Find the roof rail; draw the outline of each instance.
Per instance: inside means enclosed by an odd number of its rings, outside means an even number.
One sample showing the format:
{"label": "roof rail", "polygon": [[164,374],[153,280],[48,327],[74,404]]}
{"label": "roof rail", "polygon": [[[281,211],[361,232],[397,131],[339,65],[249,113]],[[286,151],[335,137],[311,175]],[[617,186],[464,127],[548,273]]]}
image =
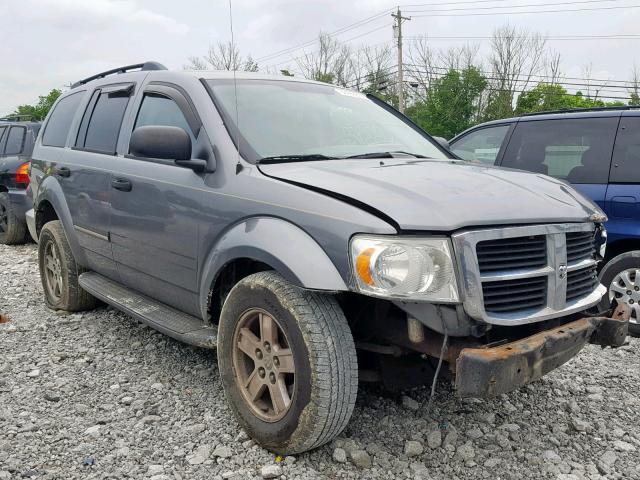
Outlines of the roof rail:
{"label": "roof rail", "polygon": [[72,89],[96,79],[103,78],[109,75],[124,73],[133,70],[147,71],[160,70],[168,70],[165,66],[157,62],[151,61],[125,66],[102,72],[76,82],[70,86]]}
{"label": "roof rail", "polygon": [[26,122],[33,121],[34,119],[34,115],[28,114],[10,114],[0,118],[0,121],[15,122],[19,122],[23,121]]}
{"label": "roof rail", "polygon": [[563,113],[575,113],[579,112],[600,111],[607,111],[626,110],[639,109],[640,105],[628,105],[624,106],[616,106],[594,107],[577,108],[573,108],[554,110],[535,112],[525,113],[521,115],[522,117],[531,116],[550,114]]}

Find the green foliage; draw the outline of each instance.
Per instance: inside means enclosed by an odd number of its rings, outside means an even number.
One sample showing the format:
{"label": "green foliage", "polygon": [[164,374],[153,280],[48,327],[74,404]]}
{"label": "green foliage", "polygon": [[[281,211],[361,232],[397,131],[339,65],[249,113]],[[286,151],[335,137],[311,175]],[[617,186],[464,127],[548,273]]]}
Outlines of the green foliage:
{"label": "green foliage", "polygon": [[35,120],[44,120],[49,111],[62,92],[58,89],[54,89],[44,96],[39,96],[39,102],[35,105],[22,105],[18,106],[14,114],[21,115],[30,115]]}
{"label": "green foliage", "polygon": [[407,115],[430,134],[450,138],[473,125],[478,117],[478,102],[487,85],[487,80],[476,67],[469,67],[461,71],[450,69],[445,75],[438,79],[428,88],[425,100],[417,102],[406,109]]}
{"label": "green foliage", "polygon": [[279,71],[283,76],[287,76],[292,77],[295,75],[289,71],[288,69],[283,69]]}
{"label": "green foliage", "polygon": [[607,102],[586,97],[579,91],[574,95],[568,93],[566,89],[560,85],[544,83],[541,83],[532,89],[521,94],[518,99],[515,112],[517,114],[554,110],[616,106],[625,105],[621,102]]}
{"label": "green foliage", "polygon": [[398,94],[392,86],[394,82],[394,78],[389,74],[380,70],[379,72],[371,72],[365,75],[367,87],[362,89],[362,93],[373,95],[382,100],[392,105],[398,106]]}

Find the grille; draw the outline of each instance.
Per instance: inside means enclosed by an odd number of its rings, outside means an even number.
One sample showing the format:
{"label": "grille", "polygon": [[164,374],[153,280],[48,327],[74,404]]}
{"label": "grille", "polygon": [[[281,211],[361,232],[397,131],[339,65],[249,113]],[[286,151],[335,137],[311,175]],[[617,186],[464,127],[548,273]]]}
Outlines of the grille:
{"label": "grille", "polygon": [[480,271],[482,273],[493,272],[508,269],[514,269],[535,268],[544,267],[547,263],[547,256],[546,239],[544,235],[536,235],[538,236],[510,238],[496,240],[482,241],[477,244],[476,249]]}
{"label": "grille", "polygon": [[566,301],[572,301],[590,293],[595,289],[598,284],[597,270],[595,265],[582,269],[568,272],[567,277],[567,286]]}
{"label": "grille", "polygon": [[567,250],[567,260],[569,263],[592,258],[595,253],[595,238],[592,232],[570,232],[566,234]]}
{"label": "grille", "polygon": [[546,298],[547,276],[542,277],[538,277],[515,280],[496,281],[483,283],[483,295],[485,310],[488,312],[501,313],[538,308],[542,308],[546,303]]}

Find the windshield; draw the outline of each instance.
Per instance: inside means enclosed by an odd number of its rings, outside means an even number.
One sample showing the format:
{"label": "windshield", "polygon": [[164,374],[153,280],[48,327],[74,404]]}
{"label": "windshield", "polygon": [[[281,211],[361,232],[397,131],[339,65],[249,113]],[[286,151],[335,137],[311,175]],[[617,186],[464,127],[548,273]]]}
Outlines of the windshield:
{"label": "windshield", "polygon": [[314,159],[354,156],[380,152],[404,152],[418,156],[440,159],[448,158],[445,153],[421,133],[362,94],[333,86],[289,81],[267,80],[244,80],[237,80],[237,96],[238,114],[236,122],[236,101],[233,80],[207,80],[215,99],[235,140],[239,132],[241,139],[241,152],[248,160],[257,160],[270,157],[295,157],[290,161],[305,160],[304,156]]}

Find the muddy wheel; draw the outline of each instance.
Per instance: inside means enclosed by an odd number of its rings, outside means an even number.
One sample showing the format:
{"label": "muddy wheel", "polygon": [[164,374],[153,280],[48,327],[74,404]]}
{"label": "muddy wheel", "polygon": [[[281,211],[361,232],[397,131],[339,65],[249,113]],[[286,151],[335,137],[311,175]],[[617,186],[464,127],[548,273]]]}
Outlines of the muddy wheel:
{"label": "muddy wheel", "polygon": [[331,440],[342,431],[350,419],[356,398],[358,381],[356,352],[349,327],[342,311],[333,297],[296,288],[274,272],[263,272],[246,277],[232,289],[226,300],[220,317],[218,351],[219,369],[227,398],[240,424],[252,438],[265,448],[280,454],[294,454],[315,448]]}
{"label": "muddy wheel", "polygon": [[600,309],[603,310],[609,309],[613,302],[627,304],[631,310],[631,316],[629,324],[629,333],[634,336],[640,336],[640,251],[632,251],[617,256],[608,262],[603,268],[600,274],[601,283],[607,287],[607,291],[600,305]]}
{"label": "muddy wheel", "polygon": [[13,211],[8,193],[4,192],[0,192],[0,244],[10,245],[21,244],[27,242],[27,231],[26,224],[18,219]]}
{"label": "muddy wheel", "polygon": [[79,287],[78,276],[85,271],[76,264],[60,221],[53,221],[46,224],[42,229],[38,246],[38,256],[41,281],[44,289],[45,301],[48,307],[56,310],[77,311],[92,309],[97,305],[97,300]]}

